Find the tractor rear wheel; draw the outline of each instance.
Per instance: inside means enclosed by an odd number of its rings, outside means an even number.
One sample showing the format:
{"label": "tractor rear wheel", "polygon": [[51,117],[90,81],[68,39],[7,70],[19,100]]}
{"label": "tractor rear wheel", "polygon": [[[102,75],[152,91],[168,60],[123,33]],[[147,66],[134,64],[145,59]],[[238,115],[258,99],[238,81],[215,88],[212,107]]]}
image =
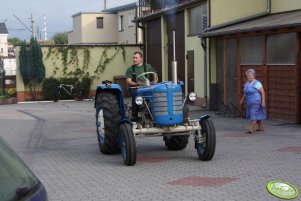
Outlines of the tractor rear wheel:
{"label": "tractor rear wheel", "polygon": [[116,95],[109,93],[102,92],[102,93],[97,94],[96,101],[96,126],[99,145],[99,147],[100,151],[104,154],[114,154],[119,153],[118,138],[118,126],[120,118],[118,100],[117,102]]}
{"label": "tractor rear wheel", "polygon": [[197,150],[198,155],[199,159],[203,161],[207,161],[211,160],[213,156],[215,151],[216,141],[216,134],[214,126],[211,120],[206,119],[200,121],[201,127],[201,133],[203,140],[202,142],[195,142],[195,147]]}
{"label": "tractor rear wheel", "polygon": [[188,143],[189,135],[179,135],[177,136],[164,136],[163,139],[165,142],[165,144],[169,150],[174,150],[174,151],[178,150],[182,150],[182,149],[186,148],[186,147]]}
{"label": "tractor rear wheel", "polygon": [[135,164],[136,162],[136,147],[134,135],[132,129],[130,125],[126,123],[120,125],[120,136],[121,150],[121,154],[125,164],[129,166],[131,166]]}

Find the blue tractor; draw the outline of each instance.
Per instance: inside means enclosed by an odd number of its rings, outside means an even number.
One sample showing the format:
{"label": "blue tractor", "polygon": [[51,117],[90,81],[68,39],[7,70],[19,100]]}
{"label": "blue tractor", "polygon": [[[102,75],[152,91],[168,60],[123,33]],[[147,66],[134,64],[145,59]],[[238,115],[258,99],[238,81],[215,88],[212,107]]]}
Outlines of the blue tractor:
{"label": "blue tractor", "polygon": [[124,97],[120,85],[111,83],[110,81],[106,81],[97,87],[95,99],[96,117],[96,127],[100,151],[104,154],[113,154],[121,152],[121,154],[125,164],[130,166],[136,164],[136,149],[135,136],[162,136],[166,146],[170,150],[181,150],[186,148],[190,134],[194,136],[195,146],[199,159],[205,161],[211,160],[215,151],[216,139],[216,135],[214,126],[208,115],[201,116],[199,119],[190,119],[189,112],[188,101],[196,101],[196,94],[192,92],[186,98],[182,92],[182,82],[178,83],[176,76],[176,62],[172,62],[173,72],[173,81],[152,84],[146,75],[156,73],[150,72],[146,72],[135,78],[138,80],[141,75],[146,81],[145,86],[138,88],[135,102],[139,107],[139,120],[134,122],[130,121],[131,113],[127,106],[124,103]]}

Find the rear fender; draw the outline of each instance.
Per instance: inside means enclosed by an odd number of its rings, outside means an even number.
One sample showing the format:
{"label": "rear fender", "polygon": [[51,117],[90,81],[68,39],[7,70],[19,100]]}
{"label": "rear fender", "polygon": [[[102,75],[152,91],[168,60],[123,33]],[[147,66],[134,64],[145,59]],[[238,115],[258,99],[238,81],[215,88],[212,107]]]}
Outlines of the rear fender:
{"label": "rear fender", "polygon": [[97,95],[101,93],[112,93],[117,95],[117,98],[120,112],[121,118],[122,119],[126,118],[125,117],[124,99],[124,98],[121,86],[117,84],[110,84],[110,86],[109,86],[106,84],[102,84],[99,86],[97,86],[95,97],[94,106],[95,109],[96,107]]}

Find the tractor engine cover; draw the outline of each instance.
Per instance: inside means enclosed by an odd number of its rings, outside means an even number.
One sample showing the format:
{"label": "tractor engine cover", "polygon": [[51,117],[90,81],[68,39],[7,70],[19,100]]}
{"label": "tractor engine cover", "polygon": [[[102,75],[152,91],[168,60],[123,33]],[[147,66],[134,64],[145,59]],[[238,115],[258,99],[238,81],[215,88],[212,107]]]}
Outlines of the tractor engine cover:
{"label": "tractor engine cover", "polygon": [[183,100],[182,89],[179,84],[175,84],[171,82],[164,82],[162,83],[144,87],[138,89],[137,94],[138,96],[142,96],[145,99],[149,101],[152,115],[156,124],[165,126],[179,124],[183,124]]}

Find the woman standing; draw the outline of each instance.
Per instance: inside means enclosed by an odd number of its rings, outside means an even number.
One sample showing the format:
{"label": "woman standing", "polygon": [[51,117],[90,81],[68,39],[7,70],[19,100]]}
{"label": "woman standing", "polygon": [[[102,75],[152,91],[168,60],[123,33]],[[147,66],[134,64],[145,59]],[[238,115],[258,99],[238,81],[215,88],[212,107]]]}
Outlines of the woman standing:
{"label": "woman standing", "polygon": [[245,84],[244,83],[244,87],[243,91],[244,93],[240,101],[241,106],[244,102],[244,99],[246,99],[246,118],[251,120],[250,125],[247,131],[245,132],[248,134],[254,133],[256,130],[256,123],[258,124],[258,128],[257,131],[264,131],[262,120],[266,119],[266,115],[265,94],[262,84],[257,80],[255,78],[255,70],[251,69],[249,69],[246,73],[247,80]]}

